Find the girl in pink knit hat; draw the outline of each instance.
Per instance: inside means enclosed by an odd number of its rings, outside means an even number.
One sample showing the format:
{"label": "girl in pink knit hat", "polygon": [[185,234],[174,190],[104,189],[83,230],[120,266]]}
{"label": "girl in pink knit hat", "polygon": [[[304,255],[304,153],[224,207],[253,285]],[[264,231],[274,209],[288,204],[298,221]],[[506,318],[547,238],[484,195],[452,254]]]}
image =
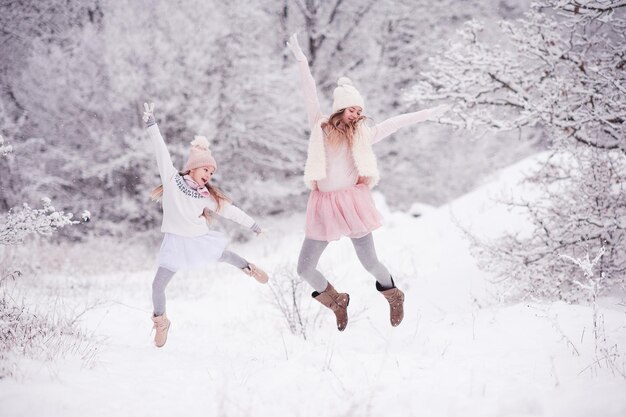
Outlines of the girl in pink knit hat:
{"label": "girl in pink knit hat", "polygon": [[231,251],[225,250],[228,241],[223,233],[211,229],[211,216],[218,215],[236,222],[249,229],[259,236],[261,229],[253,219],[234,205],[222,191],[210,184],[210,180],[218,166],[209,149],[208,142],[205,137],[198,136],[192,141],[189,156],[181,173],[175,168],[153,115],[154,105],[145,103],[143,118],[156,155],[157,163],[162,184],[153,191],[152,198],[162,201],[163,215],[161,231],[165,234],[158,256],[159,266],[152,285],[152,293],[154,309],[152,319],[156,330],[155,345],[160,348],[166,343],[170,322],[165,313],[165,287],[179,269],[200,267],[216,261],[232,264],[261,283],[268,282],[268,275],[262,270]]}
{"label": "girl in pink knit hat", "polygon": [[368,125],[363,114],[365,107],[363,98],[348,78],[340,77],[334,90],[331,116],[324,116],[321,112],[314,79],[311,74],[307,59],[303,53],[294,34],[287,43],[297,61],[305,97],[305,104],[311,131],[303,180],[311,190],[307,206],[305,237],[298,260],[298,274],[314,288],[313,297],[334,312],[339,330],[343,332],[348,322],[347,308],[350,298],[348,294],[338,292],[317,269],[317,264],[328,243],[344,236],[351,238],[360,262],[376,278],[376,288],[386,299],[390,306],[390,321],[392,326],[398,326],[403,318],[404,293],[397,288],[388,270],[377,257],[371,232],[381,226],[381,217],[374,204],[370,191],[379,181],[379,172],[372,146],[402,127],[428,120],[436,119],[448,110],[448,106],[399,115],[372,126]]}

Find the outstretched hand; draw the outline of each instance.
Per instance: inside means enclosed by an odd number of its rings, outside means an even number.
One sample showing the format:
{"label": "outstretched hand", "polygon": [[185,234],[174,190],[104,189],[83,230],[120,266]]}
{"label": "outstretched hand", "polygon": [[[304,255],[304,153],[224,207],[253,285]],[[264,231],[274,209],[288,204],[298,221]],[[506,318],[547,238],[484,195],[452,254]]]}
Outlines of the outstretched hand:
{"label": "outstretched hand", "polygon": [[297,37],[297,33],[293,33],[289,39],[286,44],[289,47],[293,54],[295,58],[299,61],[306,60],[306,57],[303,52],[298,42]]}
{"label": "outstretched hand", "polygon": [[144,107],[143,120],[148,126],[155,123],[155,120],[153,112],[154,110],[154,103],[144,103]]}
{"label": "outstretched hand", "polygon": [[256,234],[254,235],[259,236],[263,231],[259,225],[255,222],[251,227],[251,230]]}

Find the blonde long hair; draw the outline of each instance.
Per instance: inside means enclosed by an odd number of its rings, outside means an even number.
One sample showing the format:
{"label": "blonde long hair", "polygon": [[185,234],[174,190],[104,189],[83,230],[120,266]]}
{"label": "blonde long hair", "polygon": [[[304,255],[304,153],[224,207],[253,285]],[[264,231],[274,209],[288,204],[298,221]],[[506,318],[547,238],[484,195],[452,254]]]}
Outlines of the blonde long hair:
{"label": "blonde long hair", "polygon": [[[222,190],[217,187],[213,186],[208,182],[205,185],[209,193],[216,203],[216,210],[218,213],[221,209],[223,203],[226,202],[230,203],[232,201]],[[161,201],[163,194],[163,184],[161,184],[152,190],[150,194],[150,198],[154,201]],[[210,214],[206,211],[202,214],[210,221]],[[179,174],[182,176],[188,175],[190,171],[180,172]]]}
{"label": "blonde long hair", "polygon": [[[363,122],[366,118],[365,116],[361,116],[348,124],[343,124],[341,120],[346,109],[340,109],[334,113],[329,117],[328,121],[322,124],[322,128],[328,133],[334,132],[343,135],[347,140],[350,148],[353,146],[355,133],[359,123]],[[329,135],[330,138],[337,137],[333,135]],[[332,145],[339,145],[336,142]]]}

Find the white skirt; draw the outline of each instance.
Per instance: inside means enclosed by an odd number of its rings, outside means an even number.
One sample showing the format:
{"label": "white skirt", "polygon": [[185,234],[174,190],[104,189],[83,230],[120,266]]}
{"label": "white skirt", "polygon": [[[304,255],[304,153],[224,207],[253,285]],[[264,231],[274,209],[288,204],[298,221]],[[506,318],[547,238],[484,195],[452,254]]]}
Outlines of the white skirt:
{"label": "white skirt", "polygon": [[196,237],[188,237],[167,233],[165,233],[158,256],[158,265],[176,273],[179,269],[190,269],[203,267],[220,259],[228,242],[227,238],[223,233],[216,231],[211,231],[204,235]]}

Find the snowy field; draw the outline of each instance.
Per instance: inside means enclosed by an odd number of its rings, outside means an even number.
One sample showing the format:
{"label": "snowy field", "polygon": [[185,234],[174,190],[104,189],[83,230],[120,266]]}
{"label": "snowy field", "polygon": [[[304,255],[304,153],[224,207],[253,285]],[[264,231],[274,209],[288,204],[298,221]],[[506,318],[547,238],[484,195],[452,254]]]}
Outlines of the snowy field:
{"label": "snowy field", "polygon": [[[446,206],[426,211],[420,218],[387,210],[381,197],[378,202],[386,224],[374,234],[379,255],[406,294],[405,319],[399,328],[390,327],[386,300],[375,291],[373,280],[360,265],[348,239],[329,245],[319,266],[339,290],[351,293],[350,322],[345,332],[336,332],[334,317],[311,300],[304,285],[297,288],[304,314],[306,337],[291,332],[269,286],[262,286],[226,264],[178,274],[168,288],[168,314],[173,323],[165,348],[152,347],[150,286],[154,270],[91,276],[46,276],[38,292],[59,294],[68,306],[94,305],[79,318],[83,329],[92,336],[96,351],[68,356],[55,362],[22,362],[16,377],[0,380],[0,417],[193,416],[339,416],[614,417],[626,417],[626,304],[622,293],[599,300],[597,308],[604,337],[594,338],[593,305],[569,305],[562,302],[502,303],[488,275],[478,269],[457,223],[480,234],[494,235],[513,224],[520,225],[520,218],[493,204],[492,199],[504,192],[524,192],[516,183],[532,160],[526,160],[492,177],[484,186]],[[232,245],[238,252],[272,272],[272,280],[284,287],[294,275],[302,234],[303,217],[298,216],[266,224],[269,232],[248,244]]]}

